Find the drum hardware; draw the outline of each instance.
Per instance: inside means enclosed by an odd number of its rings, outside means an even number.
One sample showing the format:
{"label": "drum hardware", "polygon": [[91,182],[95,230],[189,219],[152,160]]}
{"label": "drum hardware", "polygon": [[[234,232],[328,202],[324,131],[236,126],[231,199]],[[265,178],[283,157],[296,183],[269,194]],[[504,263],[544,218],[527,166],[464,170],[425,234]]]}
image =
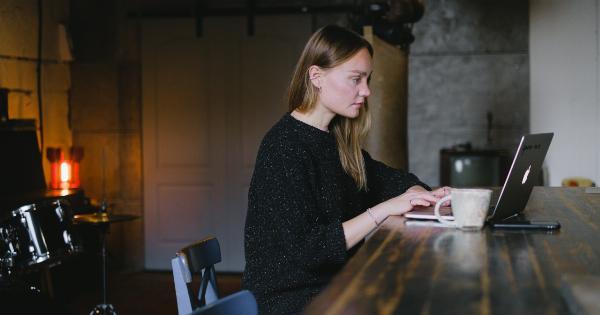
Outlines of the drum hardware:
{"label": "drum hardware", "polygon": [[11,242],[7,242],[11,234],[8,228],[4,227],[0,227],[0,281],[7,281],[11,277],[12,271],[14,267],[14,257],[16,256],[16,252]]}
{"label": "drum hardware", "polygon": [[62,207],[61,203],[58,201],[56,201],[55,204],[57,205],[54,209],[55,212],[58,218],[61,223],[64,221],[64,217],[65,215],[63,210]]}
{"label": "drum hardware", "polygon": [[102,303],[95,306],[90,313],[90,315],[117,315],[116,311],[113,305],[107,302],[106,267],[106,258],[107,254],[106,245],[106,237],[110,224],[121,222],[134,220],[140,217],[139,216],[123,214],[108,214],[106,202],[103,201],[99,212],[88,214],[74,215],[74,223],[92,226],[99,228],[101,245],[101,262],[102,268],[101,272],[102,280]]}
{"label": "drum hardware", "polygon": [[70,252],[74,252],[75,250],[75,246],[73,245],[73,241],[69,232],[65,230],[64,232],[63,230],[63,234],[62,236],[65,244],[67,244],[67,250]]}

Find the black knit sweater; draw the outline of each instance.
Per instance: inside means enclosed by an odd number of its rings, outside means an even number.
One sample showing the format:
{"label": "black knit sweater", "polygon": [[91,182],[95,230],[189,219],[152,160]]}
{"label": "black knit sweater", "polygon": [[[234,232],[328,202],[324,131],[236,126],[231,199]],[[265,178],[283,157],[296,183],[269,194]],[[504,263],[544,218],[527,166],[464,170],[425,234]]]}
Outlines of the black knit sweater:
{"label": "black knit sweater", "polygon": [[245,252],[246,264],[243,276],[243,287],[253,292],[258,302],[260,314],[283,314],[303,311],[304,307],[330,280],[342,267],[359,246],[347,251],[342,223],[360,214],[370,207],[402,193],[415,184],[429,188],[414,175],[391,168],[371,158],[367,152],[363,151],[367,175],[368,192],[358,190],[352,178],[343,171],[333,135],[301,122],[287,113],[265,136],[260,146],[249,191],[249,200],[245,228]]}

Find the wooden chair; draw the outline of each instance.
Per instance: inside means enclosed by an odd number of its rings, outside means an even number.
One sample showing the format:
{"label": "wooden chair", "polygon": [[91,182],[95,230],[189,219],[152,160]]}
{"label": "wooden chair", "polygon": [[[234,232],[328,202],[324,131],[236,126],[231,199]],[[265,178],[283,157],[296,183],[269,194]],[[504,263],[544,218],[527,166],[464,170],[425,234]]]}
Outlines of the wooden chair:
{"label": "wooden chair", "polygon": [[[171,261],[175,287],[179,315],[189,314],[197,308],[213,302],[218,299],[218,290],[214,265],[221,261],[220,245],[215,237],[209,237],[181,249]],[[200,281],[197,291],[192,284],[193,275],[199,275]]]}
{"label": "wooden chair", "polygon": [[233,314],[240,315],[257,315],[258,311],[257,304],[254,296],[250,291],[242,290],[212,303],[197,309],[189,315],[229,315]]}

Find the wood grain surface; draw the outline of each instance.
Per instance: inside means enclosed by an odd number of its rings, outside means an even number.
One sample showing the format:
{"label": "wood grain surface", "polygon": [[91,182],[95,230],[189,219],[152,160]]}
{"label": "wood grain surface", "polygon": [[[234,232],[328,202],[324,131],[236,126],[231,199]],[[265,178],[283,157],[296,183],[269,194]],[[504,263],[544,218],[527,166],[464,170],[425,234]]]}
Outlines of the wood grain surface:
{"label": "wood grain surface", "polygon": [[558,220],[562,226],[560,230],[553,232],[525,230],[495,230],[488,227],[476,232],[433,226],[417,226],[409,224],[403,217],[390,217],[371,237],[332,282],[306,309],[306,314],[561,314],[568,313],[568,308],[560,293],[561,276],[565,274],[600,275],[600,194],[588,194],[581,188],[563,188],[535,187],[525,212],[529,219],[545,219]]}

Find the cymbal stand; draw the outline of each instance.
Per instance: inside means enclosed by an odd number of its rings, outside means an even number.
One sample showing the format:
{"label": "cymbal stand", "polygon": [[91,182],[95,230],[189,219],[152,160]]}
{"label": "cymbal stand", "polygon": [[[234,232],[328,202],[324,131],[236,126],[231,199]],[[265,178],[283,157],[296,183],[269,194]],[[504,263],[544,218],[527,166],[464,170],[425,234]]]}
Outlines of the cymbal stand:
{"label": "cymbal stand", "polygon": [[[101,246],[102,275],[102,303],[95,306],[93,310],[90,313],[90,315],[115,315],[117,314],[112,304],[107,304],[107,284],[106,277],[107,273],[106,260],[107,253],[106,246],[106,238],[110,224],[111,223],[108,223],[97,226],[100,230]],[[101,207],[101,212],[106,212],[106,204],[104,200]]]}

